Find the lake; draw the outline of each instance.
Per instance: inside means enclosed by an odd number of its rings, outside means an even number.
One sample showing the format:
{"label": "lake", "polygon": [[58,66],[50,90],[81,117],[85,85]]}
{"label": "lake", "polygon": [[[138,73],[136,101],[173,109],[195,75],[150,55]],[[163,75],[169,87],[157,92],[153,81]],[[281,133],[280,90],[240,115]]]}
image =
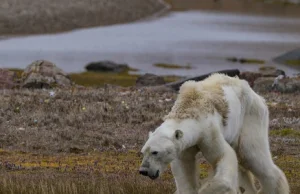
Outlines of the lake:
{"label": "lake", "polygon": [[[186,11],[184,12],[172,12],[166,16],[155,19],[127,24],[76,30],[71,32],[48,35],[38,35],[0,40],[0,67],[19,68],[24,68],[34,60],[43,59],[51,61],[55,63],[66,72],[82,72],[86,64],[93,61],[108,60],[128,64],[132,67],[139,69],[139,73],[147,72],[162,75],[168,74],[190,76],[202,74],[223,69],[236,68],[243,70],[258,70],[259,64],[243,64],[235,63],[225,60],[229,57],[248,58],[265,60],[269,65],[271,59],[283,53],[296,48],[300,46],[300,22],[299,18],[268,16],[261,16],[215,12],[211,11]],[[189,70],[173,70],[154,67],[153,63],[171,63],[184,65],[189,64],[194,68]],[[297,71],[284,66],[279,66],[289,74],[293,74]]]}

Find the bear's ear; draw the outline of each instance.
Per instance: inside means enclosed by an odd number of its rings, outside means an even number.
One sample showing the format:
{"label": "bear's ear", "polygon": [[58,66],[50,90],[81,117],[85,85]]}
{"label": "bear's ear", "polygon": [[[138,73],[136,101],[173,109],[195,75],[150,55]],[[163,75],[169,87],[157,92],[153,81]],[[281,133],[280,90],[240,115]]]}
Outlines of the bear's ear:
{"label": "bear's ear", "polygon": [[149,131],[149,136],[150,138],[153,133],[152,131]]}
{"label": "bear's ear", "polygon": [[178,140],[182,138],[183,136],[183,132],[180,130],[176,130],[175,133],[175,138]]}

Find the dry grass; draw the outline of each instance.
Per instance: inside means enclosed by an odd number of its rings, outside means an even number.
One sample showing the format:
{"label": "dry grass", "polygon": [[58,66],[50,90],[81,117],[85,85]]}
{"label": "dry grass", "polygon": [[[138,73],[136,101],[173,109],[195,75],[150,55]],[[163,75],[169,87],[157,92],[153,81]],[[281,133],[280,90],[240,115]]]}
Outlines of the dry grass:
{"label": "dry grass", "polygon": [[50,156],[48,155],[41,155],[2,151],[0,155],[1,161],[5,161],[0,165],[2,174],[0,193],[14,193],[18,194],[23,193],[49,194],[84,193],[98,194],[117,193],[115,194],[131,193],[135,194],[140,193],[161,193],[159,192],[169,193],[174,188],[170,171],[167,172],[163,178],[155,182],[150,181],[145,177],[140,177],[137,170],[140,160],[140,158],[136,152],[107,152],[88,154],[74,155],[76,154]]}
{"label": "dry grass", "polygon": [[[135,148],[143,142],[148,131],[152,129],[160,123],[163,115],[167,113],[172,105],[175,95],[174,93],[162,91],[158,91],[154,92],[147,89],[132,90],[129,88],[117,88],[106,87],[97,89],[79,89],[73,88],[69,90],[58,90],[53,98],[49,95],[49,91],[37,90],[33,91],[27,90],[20,90],[0,91],[0,129],[0,147],[5,148],[11,148],[25,151],[58,152],[69,152],[74,148],[87,151],[90,150],[101,150],[110,148],[119,149],[124,145],[128,148]],[[171,99],[171,101],[166,101],[166,99]]]}
{"label": "dry grass", "polygon": [[103,175],[88,173],[67,173],[38,171],[31,173],[6,173],[2,174],[3,178],[0,179],[0,193],[5,194],[9,193],[14,194],[81,194],[87,193],[92,194],[149,194],[172,193],[174,187],[171,182],[161,181],[151,182],[136,175],[127,175],[103,176]]}
{"label": "dry grass", "polygon": [[[138,169],[140,164],[141,158],[137,151],[132,150],[124,151],[112,151],[83,154],[40,155],[27,153],[11,152],[0,150],[0,172],[2,173],[0,193],[6,193],[12,191],[12,193],[31,193],[42,194],[78,193],[89,193],[93,194],[100,193],[106,194],[110,193],[117,194],[146,194],[170,193],[174,192],[175,187],[172,175],[169,168],[161,178],[155,181],[150,181],[148,178],[138,175]],[[207,176],[208,165],[204,162],[199,165],[204,169],[200,175],[202,178]]]}
{"label": "dry grass", "polygon": [[8,35],[46,33],[53,33],[88,27],[108,25],[131,22],[154,14],[165,9],[165,5],[156,0],[50,0],[0,0],[0,35]]}
{"label": "dry grass", "polygon": [[[149,88],[119,87],[107,86],[103,88],[72,88],[68,90],[55,90],[55,94],[52,98],[47,90],[0,90],[0,157],[1,184],[0,193],[87,193],[130,193],[134,194],[141,193],[170,193],[174,192],[175,187],[170,170],[160,179],[154,182],[138,175],[137,170],[141,161],[141,157],[138,153],[147,137],[148,131],[152,130],[161,123],[161,119],[170,109],[176,98],[176,93],[162,88],[156,90]],[[287,94],[269,93],[263,95],[267,100],[271,113],[270,123],[272,131],[270,139],[272,152],[276,163],[282,168],[287,175],[292,189],[292,194],[296,194],[300,192],[299,178],[300,174],[299,150],[300,144],[299,132],[300,126],[299,120],[300,116],[298,94]],[[201,166],[207,171],[208,165],[202,160]],[[204,177],[208,174],[204,170],[200,177]]]}

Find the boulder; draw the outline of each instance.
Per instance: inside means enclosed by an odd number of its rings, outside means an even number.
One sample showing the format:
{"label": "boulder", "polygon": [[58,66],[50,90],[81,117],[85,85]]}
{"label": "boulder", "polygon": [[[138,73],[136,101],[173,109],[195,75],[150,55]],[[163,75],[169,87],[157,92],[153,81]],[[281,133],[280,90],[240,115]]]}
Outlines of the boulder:
{"label": "boulder", "polygon": [[16,76],[15,72],[10,71],[5,69],[1,69],[0,67],[0,89],[11,89],[16,86],[15,79],[16,81]]}
{"label": "boulder", "polygon": [[97,62],[92,62],[87,65],[86,68],[89,71],[109,72],[119,73],[124,71],[129,70],[129,66],[126,64],[118,64],[114,62],[110,61],[101,61]]}
{"label": "boulder", "polygon": [[254,91],[262,93],[264,92],[268,92],[272,91],[272,86],[274,82],[275,78],[271,77],[261,77],[257,78],[254,82],[253,87]]}
{"label": "boulder", "polygon": [[178,91],[183,83],[190,80],[199,81],[201,81],[205,79],[214,73],[221,73],[231,77],[239,76],[240,75],[240,71],[237,69],[230,69],[226,70],[223,70],[210,73],[198,76],[185,78],[181,80],[166,84],[164,85],[171,88],[177,91]]}
{"label": "boulder", "polygon": [[288,93],[299,92],[300,90],[300,77],[283,77],[282,75],[281,79],[279,79],[280,77],[275,78],[271,77],[263,77],[259,78],[254,82],[254,86],[253,88],[255,91],[263,93],[266,92],[274,91],[284,93]]}
{"label": "boulder", "polygon": [[64,87],[68,87],[72,85],[71,81],[68,77],[66,73],[64,72],[53,63],[45,60],[38,60],[29,65],[24,71],[22,75],[22,82],[21,86],[24,88],[39,88],[37,89],[43,88]]}
{"label": "boulder", "polygon": [[284,93],[291,93],[300,91],[300,77],[295,77],[291,78],[284,78],[280,80],[275,84],[274,85],[274,90]]}
{"label": "boulder", "polygon": [[136,81],[136,86],[155,86],[162,85],[166,83],[163,77],[152,74],[146,73],[148,74],[143,75],[139,77],[138,78]]}
{"label": "boulder", "polygon": [[[252,87],[254,86],[254,82],[259,78],[264,77],[272,77],[273,79],[281,75],[284,76],[285,76],[285,72],[282,70],[274,68],[276,67],[268,66],[264,66],[259,68],[258,72],[253,72],[245,71],[247,72],[242,72],[239,77],[249,82],[250,86]],[[261,79],[264,80],[270,80],[268,79]]]}
{"label": "boulder", "polygon": [[259,78],[260,77],[262,77],[262,74],[257,72],[251,72],[245,71],[247,72],[242,72],[239,77],[241,78],[239,79],[243,79],[247,81],[248,81],[249,84],[252,88],[254,85],[255,80]]}
{"label": "boulder", "polygon": [[262,66],[264,67],[260,67],[258,73],[259,73],[263,76],[261,77],[276,77],[280,75],[284,75],[285,77],[285,72],[282,70],[274,68],[276,67],[270,66]]}
{"label": "boulder", "polygon": [[[274,58],[273,61],[277,63],[287,65],[291,65],[291,63],[298,61],[300,61],[300,48],[298,48],[293,50],[292,50]],[[295,65],[292,66],[296,67]]]}

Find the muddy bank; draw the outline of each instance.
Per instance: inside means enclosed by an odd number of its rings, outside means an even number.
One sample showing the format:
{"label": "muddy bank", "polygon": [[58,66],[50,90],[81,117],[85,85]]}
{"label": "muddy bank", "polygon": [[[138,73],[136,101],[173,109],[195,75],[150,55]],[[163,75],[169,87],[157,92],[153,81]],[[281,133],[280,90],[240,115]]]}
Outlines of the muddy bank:
{"label": "muddy bank", "polygon": [[148,17],[168,9],[168,6],[160,0],[71,0],[20,0],[0,0],[0,35],[16,35],[49,33],[53,33],[88,27],[109,25],[121,23],[127,23]]}

